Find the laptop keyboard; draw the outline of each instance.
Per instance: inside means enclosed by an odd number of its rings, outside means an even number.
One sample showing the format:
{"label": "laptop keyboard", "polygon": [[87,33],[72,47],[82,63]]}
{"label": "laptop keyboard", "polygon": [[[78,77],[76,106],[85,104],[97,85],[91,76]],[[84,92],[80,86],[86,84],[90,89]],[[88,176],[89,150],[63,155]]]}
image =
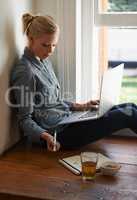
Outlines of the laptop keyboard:
{"label": "laptop keyboard", "polygon": [[92,117],[96,115],[97,115],[97,111],[88,111],[81,116],[78,118],[80,119]]}

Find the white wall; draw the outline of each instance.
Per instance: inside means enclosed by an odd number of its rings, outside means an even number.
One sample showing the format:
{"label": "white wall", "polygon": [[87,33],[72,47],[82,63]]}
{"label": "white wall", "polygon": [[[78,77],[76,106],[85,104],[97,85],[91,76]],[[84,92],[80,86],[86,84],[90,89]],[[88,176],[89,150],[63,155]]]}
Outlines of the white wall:
{"label": "white wall", "polygon": [[21,30],[21,17],[22,13],[26,12],[31,11],[31,0],[20,0],[22,1],[14,0],[1,0],[0,27],[0,153],[1,153],[13,143],[17,140],[18,136],[18,135],[15,134],[15,129],[11,131],[10,122],[10,111],[5,101],[5,93],[7,90],[9,82],[9,75],[12,64],[16,56],[16,54],[20,54],[22,51],[24,47],[24,42]]}

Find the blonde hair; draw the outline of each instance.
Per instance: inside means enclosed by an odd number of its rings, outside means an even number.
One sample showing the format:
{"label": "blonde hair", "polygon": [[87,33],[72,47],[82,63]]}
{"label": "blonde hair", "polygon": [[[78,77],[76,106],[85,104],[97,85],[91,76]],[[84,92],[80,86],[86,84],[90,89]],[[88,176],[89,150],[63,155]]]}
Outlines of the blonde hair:
{"label": "blonde hair", "polygon": [[26,14],[23,14],[22,18],[23,28],[23,33],[27,35],[28,36],[35,37],[35,38],[40,36],[46,33],[48,34],[52,34],[57,32],[59,29],[59,27],[51,16],[46,15],[46,16],[37,15],[33,15],[28,13],[24,13]]}

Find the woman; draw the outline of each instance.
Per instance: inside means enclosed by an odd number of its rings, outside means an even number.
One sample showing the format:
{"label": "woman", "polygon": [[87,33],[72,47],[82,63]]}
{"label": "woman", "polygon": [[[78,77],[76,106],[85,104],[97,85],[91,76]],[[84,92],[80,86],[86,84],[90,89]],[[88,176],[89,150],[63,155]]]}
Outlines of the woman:
{"label": "woman", "polygon": [[[28,13],[23,15],[22,19],[23,21],[23,28],[28,40],[27,46],[24,51],[24,53],[15,67],[12,72],[12,85],[14,88],[14,92],[17,108],[18,123],[24,134],[29,135],[38,139],[46,141],[48,150],[53,151],[54,143],[53,136],[55,128],[57,132],[57,137],[56,150],[60,150],[60,146],[67,148],[76,147],[90,143],[123,128],[130,128],[137,133],[137,107],[133,104],[127,104],[119,105],[119,107],[115,107],[99,119],[74,123],[69,125],[59,126],[59,122],[65,117],[71,114],[71,111],[84,110],[95,107],[98,103],[98,101],[90,101],[84,104],[80,104],[64,101],[61,99],[60,86],[52,68],[52,65],[48,57],[53,53],[58,42],[60,29],[51,16],[34,16]],[[127,113],[131,112],[130,115]]]}

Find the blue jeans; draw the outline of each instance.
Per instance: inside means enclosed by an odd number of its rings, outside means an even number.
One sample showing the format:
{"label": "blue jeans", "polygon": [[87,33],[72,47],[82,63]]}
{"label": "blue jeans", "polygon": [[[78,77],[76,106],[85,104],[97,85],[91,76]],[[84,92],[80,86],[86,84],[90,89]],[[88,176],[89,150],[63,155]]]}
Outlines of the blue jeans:
{"label": "blue jeans", "polygon": [[82,146],[91,143],[104,137],[110,135],[114,132],[120,130],[120,129],[129,128],[136,133],[137,133],[137,107],[135,104],[131,103],[123,103],[125,104],[120,104],[116,106],[115,106],[110,110],[102,117],[98,119],[79,122],[73,123],[67,126],[62,132],[58,133],[57,139],[61,144],[62,147],[67,148],[73,148]]}

